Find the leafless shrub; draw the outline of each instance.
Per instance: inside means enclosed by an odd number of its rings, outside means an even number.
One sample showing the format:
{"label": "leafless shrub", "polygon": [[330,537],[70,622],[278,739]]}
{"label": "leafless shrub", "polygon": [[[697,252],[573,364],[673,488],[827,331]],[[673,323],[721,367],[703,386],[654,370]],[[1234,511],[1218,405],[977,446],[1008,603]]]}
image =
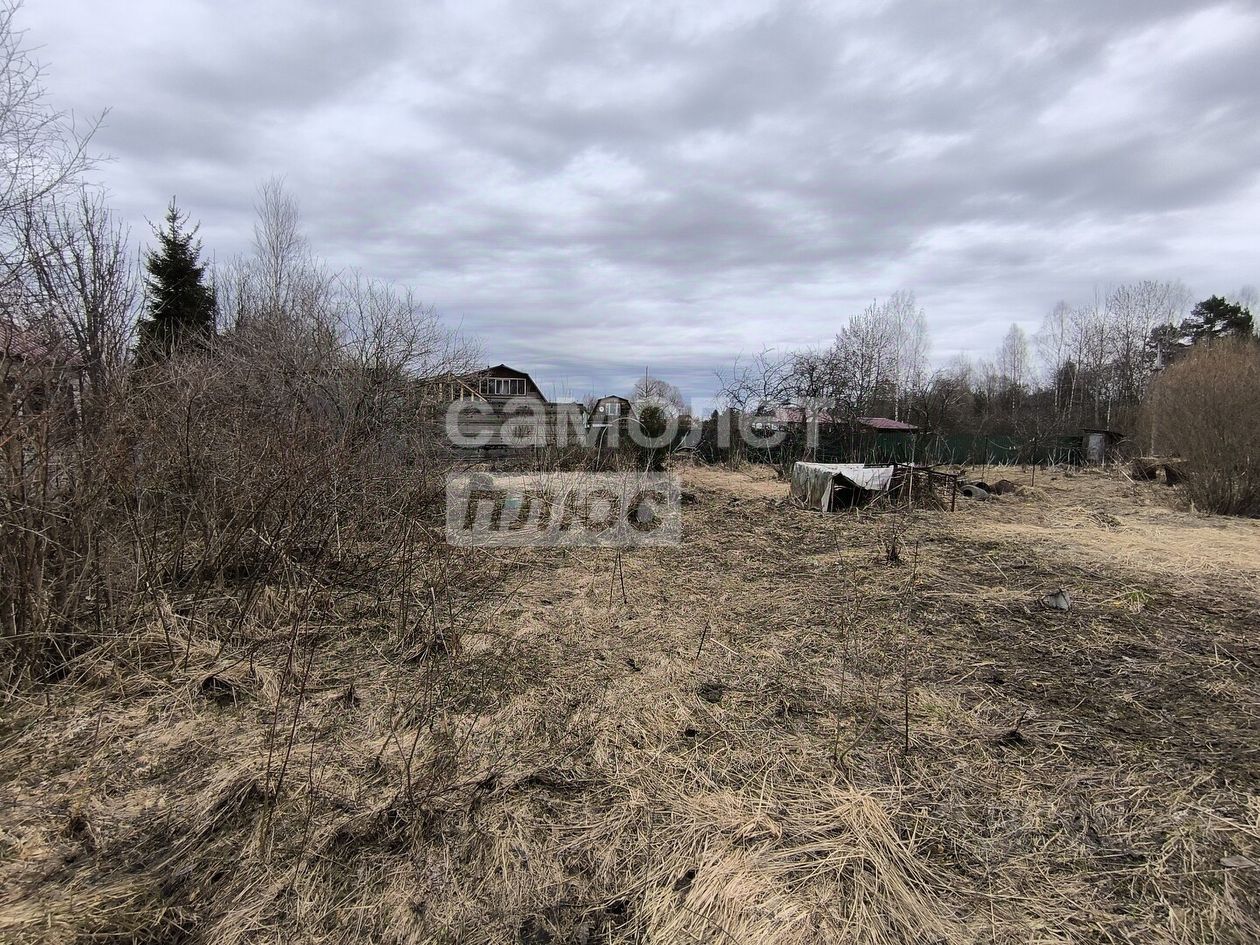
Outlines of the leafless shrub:
{"label": "leafless shrub", "polygon": [[[87,202],[31,219],[29,279],[23,281],[23,322],[6,327],[0,440],[4,445],[0,599],[0,645],[10,685],[62,671],[74,655],[152,621],[171,605],[222,644],[237,637],[269,594],[309,612],[313,590],[361,595],[388,614],[397,644],[441,649],[457,645],[457,626],[478,584],[440,540],[445,474],[452,460],[437,426],[426,377],[468,369],[474,354],[403,290],[353,277],[331,277],[290,239],[260,240],[259,253],[234,265],[223,331],[207,348],[125,371],[121,365],[135,295],[133,275],[120,250],[121,238],[97,203]],[[264,201],[264,230],[287,231],[292,204],[272,190]],[[163,619],[167,656],[174,665],[181,648]]]}
{"label": "leafless shrub", "polygon": [[1246,339],[1203,344],[1163,372],[1148,395],[1144,410],[1146,433],[1157,452],[1180,456],[1186,461],[1186,490],[1200,508],[1223,514],[1260,516],[1260,345]]}
{"label": "leafless shrub", "polygon": [[116,221],[100,194],[84,188],[65,201],[48,201],[24,211],[22,220],[24,253],[20,297],[25,321],[35,327],[43,337],[56,339],[74,353],[91,391],[100,391],[113,385],[124,369],[132,336],[138,292],[135,270],[128,244],[128,230]]}

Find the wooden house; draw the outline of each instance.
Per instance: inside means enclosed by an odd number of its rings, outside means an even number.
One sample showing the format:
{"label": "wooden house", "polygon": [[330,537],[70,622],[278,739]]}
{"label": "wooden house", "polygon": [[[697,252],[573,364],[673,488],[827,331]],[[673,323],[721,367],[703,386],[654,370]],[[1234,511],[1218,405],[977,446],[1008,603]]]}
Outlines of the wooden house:
{"label": "wooden house", "polygon": [[524,398],[546,404],[548,400],[528,373],[512,368],[504,363],[462,376],[461,380],[492,404],[502,404],[514,398]]}
{"label": "wooden house", "polygon": [[585,420],[581,405],[570,402],[550,402],[528,373],[502,363],[451,379],[451,391],[457,395],[447,399],[448,406],[456,404],[454,412],[449,410],[447,431],[455,448],[493,451],[575,445],[585,441]]}
{"label": "wooden house", "polygon": [[87,373],[82,356],[72,345],[29,329],[0,321],[0,389],[6,415],[21,416],[54,407],[69,417],[76,416],[86,387]]}

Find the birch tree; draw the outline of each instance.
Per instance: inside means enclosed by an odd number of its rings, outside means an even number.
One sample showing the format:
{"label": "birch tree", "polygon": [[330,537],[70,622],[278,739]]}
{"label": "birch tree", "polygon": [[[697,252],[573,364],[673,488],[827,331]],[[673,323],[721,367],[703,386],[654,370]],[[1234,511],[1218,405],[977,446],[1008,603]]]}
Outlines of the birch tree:
{"label": "birch tree", "polygon": [[0,281],[0,288],[12,280],[21,280],[23,266],[29,259],[27,240],[29,220],[40,213],[41,204],[59,194],[73,194],[84,171],[92,164],[87,145],[100,119],[85,126],[77,125],[70,114],[54,107],[46,98],[40,65],[32,58],[16,21],[22,4],[13,0],[0,0],[0,109]]}

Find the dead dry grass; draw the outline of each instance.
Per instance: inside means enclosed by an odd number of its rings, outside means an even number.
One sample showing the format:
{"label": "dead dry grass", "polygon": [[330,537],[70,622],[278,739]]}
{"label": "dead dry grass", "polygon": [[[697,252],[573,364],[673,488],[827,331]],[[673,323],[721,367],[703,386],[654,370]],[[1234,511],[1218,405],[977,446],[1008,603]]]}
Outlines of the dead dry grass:
{"label": "dead dry grass", "polygon": [[760,465],[746,464],[737,470],[732,470],[718,466],[696,465],[685,467],[685,481],[692,486],[746,498],[777,498],[785,496],[788,491],[788,484],[779,478],[771,468]]}
{"label": "dead dry grass", "polygon": [[[367,601],[330,602],[299,629],[297,671],[286,657],[286,601],[266,601],[239,641],[208,643],[208,628],[169,619],[80,661],[70,677],[5,707],[1,738],[0,937],[7,941],[777,942],[1252,942],[1260,935],[1260,758],[1255,547],[1239,552],[1252,526],[1163,509],[1159,489],[1099,476],[1037,480],[1038,491],[943,513],[818,515],[789,507],[779,481],[705,468],[687,470],[684,544],[623,555],[628,600],[623,602],[609,551],[499,552],[500,597],[451,653],[400,655]],[[1067,614],[1042,609],[1039,596],[1062,585],[1074,599]],[[161,656],[172,632],[191,657],[175,670]],[[891,566],[883,553],[890,530],[898,532],[903,562]]]}
{"label": "dead dry grass", "polygon": [[[1195,512],[1178,491],[1154,482],[1134,481],[1121,470],[1104,471],[1087,469],[1081,472],[1039,470],[1035,487],[1040,494],[1033,502],[1004,501],[982,508],[966,507],[964,520],[983,530],[995,526],[1006,536],[1026,538],[1050,552],[1057,548],[1108,566],[1119,566],[1165,580],[1174,575],[1210,585],[1221,572],[1248,583],[1253,591],[1260,593],[1260,520]],[[1009,467],[990,467],[976,472],[992,481],[1004,477],[1021,486],[1030,487],[1031,471]]]}

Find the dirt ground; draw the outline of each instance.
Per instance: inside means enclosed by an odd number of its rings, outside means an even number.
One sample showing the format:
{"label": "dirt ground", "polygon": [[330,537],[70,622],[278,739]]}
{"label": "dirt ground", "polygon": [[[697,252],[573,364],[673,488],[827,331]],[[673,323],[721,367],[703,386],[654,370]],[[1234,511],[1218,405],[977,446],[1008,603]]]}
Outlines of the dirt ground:
{"label": "dirt ground", "polygon": [[[985,480],[1012,479],[1019,492],[947,511],[814,513],[791,506],[786,485],[764,470],[684,469],[684,541],[663,549],[497,552],[494,599],[445,655],[403,654],[370,605],[350,599],[330,606],[310,635],[300,692],[282,642],[253,647],[248,665],[187,627],[191,660],[176,670],[149,656],[151,640],[135,639],[67,679],[5,706],[0,735],[0,941],[797,942],[1256,942],[1260,925],[1260,522],[1208,517],[1180,507],[1173,489],[1107,472],[976,470]],[[1042,596],[1063,588],[1070,610],[1048,609]]]}

